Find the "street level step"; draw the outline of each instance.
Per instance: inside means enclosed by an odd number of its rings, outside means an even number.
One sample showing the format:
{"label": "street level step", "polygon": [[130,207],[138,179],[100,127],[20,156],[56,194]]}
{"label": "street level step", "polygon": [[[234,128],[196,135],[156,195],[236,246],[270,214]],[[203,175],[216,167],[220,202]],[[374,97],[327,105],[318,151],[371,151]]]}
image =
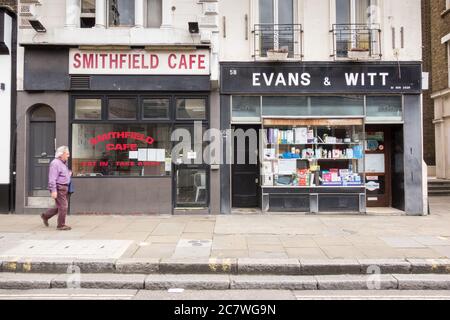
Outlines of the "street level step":
{"label": "street level step", "polygon": [[244,290],[450,290],[450,274],[418,274],[346,275],[298,276],[279,276],[219,275],[183,274],[171,275],[157,274],[159,275],[121,274],[32,274],[0,273],[0,289],[17,290],[48,289],[99,289],[132,290]]}
{"label": "street level step", "polygon": [[0,258],[0,271],[10,273],[24,273],[31,274],[36,273],[49,274],[74,273],[91,273],[140,274],[144,275],[159,274],[190,274],[245,275],[302,275],[309,276],[346,274],[363,275],[370,273],[393,274],[450,274],[450,259],[325,259],[321,260],[295,259],[256,259],[248,258],[183,260],[170,258],[164,259],[110,259],[94,260],[59,258]]}

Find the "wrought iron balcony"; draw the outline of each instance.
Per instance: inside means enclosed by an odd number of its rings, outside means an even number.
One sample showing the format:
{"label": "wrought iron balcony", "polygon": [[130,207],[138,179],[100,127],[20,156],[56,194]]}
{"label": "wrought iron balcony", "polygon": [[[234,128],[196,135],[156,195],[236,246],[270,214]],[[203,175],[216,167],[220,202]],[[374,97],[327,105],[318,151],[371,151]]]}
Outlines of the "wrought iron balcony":
{"label": "wrought iron balcony", "polygon": [[253,31],[254,37],[254,56],[255,60],[301,60],[302,56],[302,27],[298,24],[256,24]]}
{"label": "wrought iron balcony", "polygon": [[381,31],[378,24],[334,24],[331,31],[333,38],[333,55],[336,60],[342,59],[363,60],[372,60],[381,59]]}

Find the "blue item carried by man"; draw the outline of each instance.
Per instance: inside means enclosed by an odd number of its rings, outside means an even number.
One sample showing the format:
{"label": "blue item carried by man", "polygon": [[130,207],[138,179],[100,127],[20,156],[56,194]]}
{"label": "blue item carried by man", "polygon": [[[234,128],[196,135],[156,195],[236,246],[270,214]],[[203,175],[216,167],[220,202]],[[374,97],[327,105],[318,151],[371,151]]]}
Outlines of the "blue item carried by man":
{"label": "blue item carried by man", "polygon": [[68,193],[70,194],[74,193],[75,189],[74,191],[74,186],[72,182],[71,180],[68,186]]}

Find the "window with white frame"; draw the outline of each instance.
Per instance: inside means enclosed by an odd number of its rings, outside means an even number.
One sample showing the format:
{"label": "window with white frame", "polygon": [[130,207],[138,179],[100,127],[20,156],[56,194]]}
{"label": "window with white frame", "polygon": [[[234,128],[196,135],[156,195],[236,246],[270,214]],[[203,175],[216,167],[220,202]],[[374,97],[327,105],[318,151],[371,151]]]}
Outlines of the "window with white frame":
{"label": "window with white frame", "polygon": [[255,32],[258,38],[260,54],[261,57],[266,57],[268,51],[281,51],[288,52],[291,59],[296,52],[299,48],[295,48],[297,43],[296,34],[300,32],[295,24],[295,18],[294,14],[295,10],[295,0],[259,0],[258,4],[259,12],[259,24],[255,27]]}
{"label": "window with white frame", "polygon": [[133,26],[135,25],[135,0],[108,0],[108,24],[110,27]]}
{"label": "window with white frame", "polygon": [[146,3],[146,17],[147,21],[146,26],[149,28],[160,28],[162,23],[162,0],[147,0]]}

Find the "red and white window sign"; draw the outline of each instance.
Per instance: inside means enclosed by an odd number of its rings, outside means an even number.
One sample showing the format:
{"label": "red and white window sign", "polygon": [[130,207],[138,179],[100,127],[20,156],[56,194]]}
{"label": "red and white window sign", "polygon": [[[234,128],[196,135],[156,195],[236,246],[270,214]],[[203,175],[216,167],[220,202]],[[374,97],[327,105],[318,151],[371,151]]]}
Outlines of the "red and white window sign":
{"label": "red and white window sign", "polygon": [[84,74],[139,75],[210,75],[210,69],[209,50],[184,51],[171,51],[157,52],[141,50],[117,51],[105,51],[85,50],[71,49],[69,55],[69,74]]}

